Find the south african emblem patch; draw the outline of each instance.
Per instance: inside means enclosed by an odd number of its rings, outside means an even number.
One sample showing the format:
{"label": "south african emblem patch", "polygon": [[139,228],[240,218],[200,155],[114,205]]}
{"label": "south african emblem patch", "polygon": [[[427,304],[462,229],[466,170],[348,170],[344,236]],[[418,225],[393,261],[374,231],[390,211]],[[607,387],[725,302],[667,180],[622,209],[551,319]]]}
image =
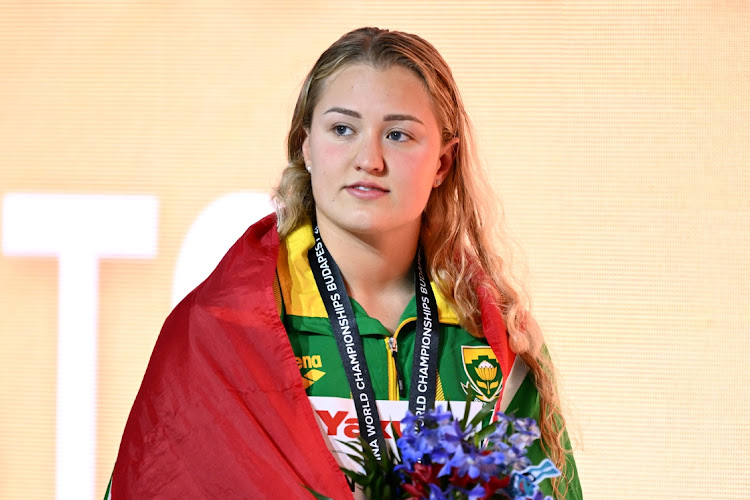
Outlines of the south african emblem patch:
{"label": "south african emblem patch", "polygon": [[491,348],[483,346],[461,346],[462,357],[464,369],[468,379],[467,384],[461,384],[464,391],[467,395],[470,385],[479,400],[485,402],[491,402],[497,399],[500,393],[502,386],[502,374],[499,368],[499,364]]}

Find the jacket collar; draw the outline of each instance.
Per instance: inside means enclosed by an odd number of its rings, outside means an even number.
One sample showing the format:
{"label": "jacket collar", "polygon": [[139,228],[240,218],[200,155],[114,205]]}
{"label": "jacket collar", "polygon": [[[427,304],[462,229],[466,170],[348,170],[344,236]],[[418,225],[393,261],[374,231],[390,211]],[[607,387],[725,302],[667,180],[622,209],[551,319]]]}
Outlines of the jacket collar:
{"label": "jacket collar", "polygon": [[[286,238],[280,244],[277,266],[277,271],[286,314],[295,316],[327,318],[326,310],[317,288],[308,260],[307,253],[314,245],[314,239],[311,222],[307,221],[295,230]],[[435,284],[431,282],[438,308],[438,315],[441,323],[450,324],[458,324],[457,314]]]}

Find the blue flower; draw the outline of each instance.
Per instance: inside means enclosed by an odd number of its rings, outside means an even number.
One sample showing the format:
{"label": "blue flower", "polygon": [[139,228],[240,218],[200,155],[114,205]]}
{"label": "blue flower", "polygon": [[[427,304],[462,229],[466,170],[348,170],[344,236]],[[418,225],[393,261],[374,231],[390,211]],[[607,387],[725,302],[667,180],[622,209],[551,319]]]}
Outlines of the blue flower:
{"label": "blue flower", "polygon": [[430,493],[429,500],[449,500],[449,497],[445,494],[449,492],[444,492],[438,485],[434,484],[429,484]]}
{"label": "blue flower", "polygon": [[516,420],[513,425],[514,433],[508,437],[508,441],[512,446],[516,447],[520,450],[524,450],[540,437],[540,432],[535,420],[528,418],[522,418]]}
{"label": "blue flower", "polygon": [[447,475],[455,468],[457,476],[461,477],[466,475],[475,481],[478,477],[483,481],[488,481],[491,476],[495,476],[498,472],[498,468],[495,463],[495,458],[491,453],[485,454],[473,447],[469,447],[468,451],[465,452],[462,447],[458,447],[450,460],[444,466],[439,473],[439,477]]}
{"label": "blue flower", "polygon": [[424,415],[440,425],[450,421],[454,420],[453,414],[450,411],[444,410],[442,405],[437,405],[434,410],[428,412]]}
{"label": "blue flower", "polygon": [[496,427],[494,431],[487,437],[490,442],[501,442],[505,439],[509,425],[512,421],[511,417],[504,414],[500,413],[496,415],[499,417],[495,422]]}
{"label": "blue flower", "polygon": [[533,500],[551,500],[538,493],[538,486],[519,473],[532,463],[526,456],[527,449],[541,435],[534,419],[523,418],[518,419],[499,413],[493,431],[480,443],[475,443],[475,436],[480,427],[463,429],[452,413],[444,410],[442,406],[437,407],[419,416],[408,413],[402,421],[402,435],[397,441],[403,462],[393,469],[405,478],[410,477],[414,480],[415,469],[425,466],[433,467],[432,471],[436,471],[445,489],[431,481],[420,479],[429,490],[429,498],[439,500],[452,498],[457,493],[470,500],[478,500],[487,495],[487,485],[511,475],[515,480],[504,491],[517,500],[526,500],[533,495]]}
{"label": "blue flower", "polygon": [[[444,452],[451,455],[459,448],[466,434],[461,430],[459,422],[453,420],[442,423],[438,428],[437,433],[441,447]],[[445,462],[437,462],[441,464]]]}
{"label": "blue flower", "polygon": [[407,410],[405,417],[402,419],[401,424],[402,436],[405,437],[412,436],[416,436],[419,426],[420,419]]}
{"label": "blue flower", "polygon": [[402,421],[403,434],[397,441],[403,461],[410,465],[419,462],[445,464],[460,446],[465,434],[461,429],[459,424],[450,412],[443,411],[440,405],[435,410],[427,412],[420,417],[408,413]]}
{"label": "blue flower", "polygon": [[477,484],[472,490],[464,491],[468,496],[468,500],[478,500],[484,497],[486,493],[485,488],[481,484]]}

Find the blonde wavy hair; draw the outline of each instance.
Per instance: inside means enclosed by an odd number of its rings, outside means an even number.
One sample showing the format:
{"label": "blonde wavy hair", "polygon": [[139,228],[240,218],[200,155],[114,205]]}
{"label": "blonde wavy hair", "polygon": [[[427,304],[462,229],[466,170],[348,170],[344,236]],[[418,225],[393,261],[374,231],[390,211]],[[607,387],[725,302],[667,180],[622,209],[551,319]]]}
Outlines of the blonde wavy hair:
{"label": "blonde wavy hair", "polygon": [[313,111],[330,77],[345,67],[354,64],[367,64],[380,69],[399,66],[409,69],[421,79],[431,97],[444,144],[457,137],[452,168],[438,189],[433,189],[423,214],[420,238],[429,266],[431,276],[443,294],[451,300],[463,327],[474,336],[483,337],[478,290],[489,290],[504,317],[512,350],[523,359],[533,374],[540,398],[539,422],[544,450],[563,472],[563,477],[553,482],[556,495],[570,477],[566,461],[565,424],[554,379],[554,370],[537,324],[529,314],[523,289],[513,278],[498,248],[504,252],[508,249],[497,223],[498,204],[477,161],[470,123],[450,68],[438,52],[430,43],[416,35],[374,28],[360,28],[344,35],[322,54],[305,79],[296,104],[287,141],[289,163],[274,194],[280,237],[285,237],[305,221],[314,217],[315,209],[310,176],[304,165],[302,145],[311,124]]}

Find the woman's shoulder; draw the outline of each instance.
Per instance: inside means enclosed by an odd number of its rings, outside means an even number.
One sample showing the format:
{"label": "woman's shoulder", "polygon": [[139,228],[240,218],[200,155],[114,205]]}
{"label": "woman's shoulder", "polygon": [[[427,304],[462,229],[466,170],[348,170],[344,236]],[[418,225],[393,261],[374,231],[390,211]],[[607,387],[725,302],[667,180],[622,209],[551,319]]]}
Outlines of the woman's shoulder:
{"label": "woman's shoulder", "polygon": [[251,225],[235,243],[228,250],[208,277],[189,294],[186,299],[190,298],[193,303],[210,304],[218,300],[224,305],[233,304],[232,297],[238,293],[244,293],[249,289],[272,286],[279,245],[279,238],[276,229],[276,214],[270,214]]}

